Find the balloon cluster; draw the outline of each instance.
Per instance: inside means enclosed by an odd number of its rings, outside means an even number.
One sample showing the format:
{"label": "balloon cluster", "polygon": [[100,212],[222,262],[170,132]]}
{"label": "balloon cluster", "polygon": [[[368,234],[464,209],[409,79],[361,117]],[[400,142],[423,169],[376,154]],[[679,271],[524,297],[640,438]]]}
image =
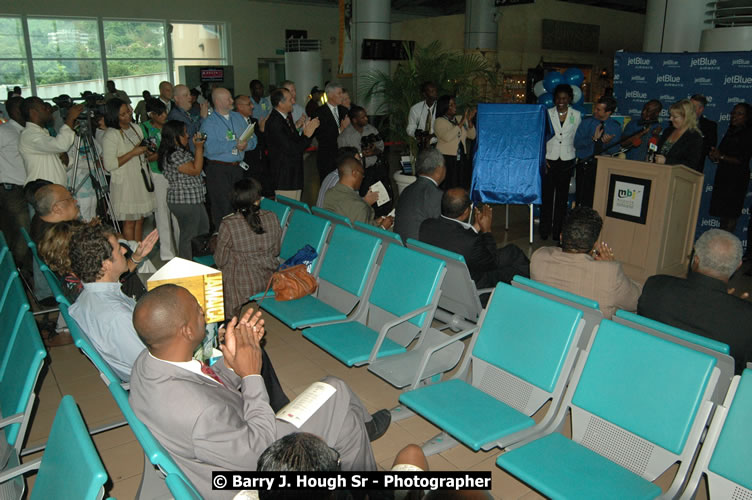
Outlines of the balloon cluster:
{"label": "balloon cluster", "polygon": [[573,91],[573,96],[572,107],[584,113],[584,107],[582,106],[583,94],[580,86],[584,79],[584,75],[580,69],[576,68],[569,68],[563,74],[555,71],[550,71],[543,80],[537,82],[533,89],[539,103],[549,108],[554,106],[554,89],[561,84],[566,84],[570,85]]}

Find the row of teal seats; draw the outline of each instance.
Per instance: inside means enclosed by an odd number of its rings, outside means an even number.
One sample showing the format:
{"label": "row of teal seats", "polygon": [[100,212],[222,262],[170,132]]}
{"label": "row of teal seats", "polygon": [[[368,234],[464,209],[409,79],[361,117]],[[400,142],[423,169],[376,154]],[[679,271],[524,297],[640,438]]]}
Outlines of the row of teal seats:
{"label": "row of teal seats", "polygon": [[3,347],[3,357],[0,366],[0,427],[4,430],[0,436],[0,496],[5,499],[21,499],[25,490],[24,474],[39,470],[30,499],[53,498],[99,499],[103,497],[107,475],[73,399],[67,395],[60,403],[42,458],[21,464],[20,460],[23,444],[36,397],[35,390],[46,354],[36,323],[33,317],[14,262],[3,235],[0,232],[0,281],[3,290],[0,299],[0,343]]}

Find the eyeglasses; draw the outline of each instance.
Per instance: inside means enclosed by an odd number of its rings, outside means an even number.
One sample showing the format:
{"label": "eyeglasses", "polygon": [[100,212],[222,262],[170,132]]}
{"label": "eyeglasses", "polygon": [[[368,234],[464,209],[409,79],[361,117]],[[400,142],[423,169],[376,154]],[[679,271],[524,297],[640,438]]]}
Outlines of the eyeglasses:
{"label": "eyeglasses", "polygon": [[335,454],[336,458],[337,470],[340,470],[341,468],[341,461],[340,454],[336,449],[329,447],[330,450]]}
{"label": "eyeglasses", "polygon": [[53,206],[58,204],[61,203],[67,203],[72,201],[76,201],[75,200],[71,195],[71,197],[60,200],[59,200],[53,204]]}

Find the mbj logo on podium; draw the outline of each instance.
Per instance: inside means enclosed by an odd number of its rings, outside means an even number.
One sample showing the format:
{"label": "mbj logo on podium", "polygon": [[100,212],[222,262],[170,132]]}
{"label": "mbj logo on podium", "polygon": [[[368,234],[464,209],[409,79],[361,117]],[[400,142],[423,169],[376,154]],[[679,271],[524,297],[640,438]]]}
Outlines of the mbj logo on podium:
{"label": "mbj logo on podium", "polygon": [[628,199],[635,200],[637,199],[638,195],[641,196],[643,191],[641,188],[627,188],[623,189],[619,189],[617,192],[617,197],[624,200]]}

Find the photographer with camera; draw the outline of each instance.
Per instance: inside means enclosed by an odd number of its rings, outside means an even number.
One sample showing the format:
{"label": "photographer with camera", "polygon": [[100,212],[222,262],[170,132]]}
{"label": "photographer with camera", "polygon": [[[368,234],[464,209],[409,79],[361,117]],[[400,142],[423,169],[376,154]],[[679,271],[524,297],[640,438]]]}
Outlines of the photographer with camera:
{"label": "photographer with camera", "polygon": [[123,101],[115,97],[106,103],[105,122],[108,128],[103,137],[103,161],[105,169],[111,174],[110,193],[114,214],[118,221],[122,221],[122,234],[126,240],[142,241],[144,217],[152,212],[154,207],[152,192],[154,188],[150,170],[145,155],[149,151],[140,128],[133,125],[130,107]]}
{"label": "photographer with camera", "polygon": [[26,182],[42,179],[61,185],[67,185],[67,178],[66,174],[67,164],[63,162],[62,155],[67,153],[73,143],[75,137],[74,126],[76,121],[84,108],[83,104],[72,106],[69,110],[64,124],[60,129],[55,137],[51,137],[46,127],[51,123],[52,119],[51,107],[47,106],[43,100],[38,97],[30,97],[25,99],[21,105],[21,111],[26,123],[25,127],[20,136],[19,150],[26,166]]}
{"label": "photographer with camera", "polygon": [[417,142],[419,151],[437,143],[434,126],[437,115],[437,110],[436,105],[438,94],[438,88],[433,82],[425,82],[421,85],[420,90],[424,100],[417,103],[412,106],[409,112],[408,123],[406,130],[408,135],[415,138]]}
{"label": "photographer with camera", "polygon": [[[384,161],[379,161],[384,151],[384,142],[376,128],[369,124],[369,119],[365,109],[354,104],[349,111],[350,125],[338,136],[337,143],[339,148],[348,147],[353,147],[358,150],[365,170],[365,177],[360,187],[360,195],[364,197],[366,202],[372,204],[378,200],[377,195],[369,191],[369,187],[381,180],[391,195],[391,184],[388,177],[388,167]],[[385,215],[391,211],[391,203],[381,205],[377,210],[377,215]]]}
{"label": "photographer with camera", "polygon": [[149,164],[154,185],[155,223],[160,235],[160,260],[169,261],[177,255],[172,236],[175,233],[178,240],[177,230],[177,221],[171,215],[167,202],[168,181],[163,174],[158,162],[158,149],[160,145],[163,127],[168,120],[167,108],[161,100],[154,98],[149,98],[146,103],[146,112],[149,119],[140,126],[147,144],[148,151],[146,158]]}

